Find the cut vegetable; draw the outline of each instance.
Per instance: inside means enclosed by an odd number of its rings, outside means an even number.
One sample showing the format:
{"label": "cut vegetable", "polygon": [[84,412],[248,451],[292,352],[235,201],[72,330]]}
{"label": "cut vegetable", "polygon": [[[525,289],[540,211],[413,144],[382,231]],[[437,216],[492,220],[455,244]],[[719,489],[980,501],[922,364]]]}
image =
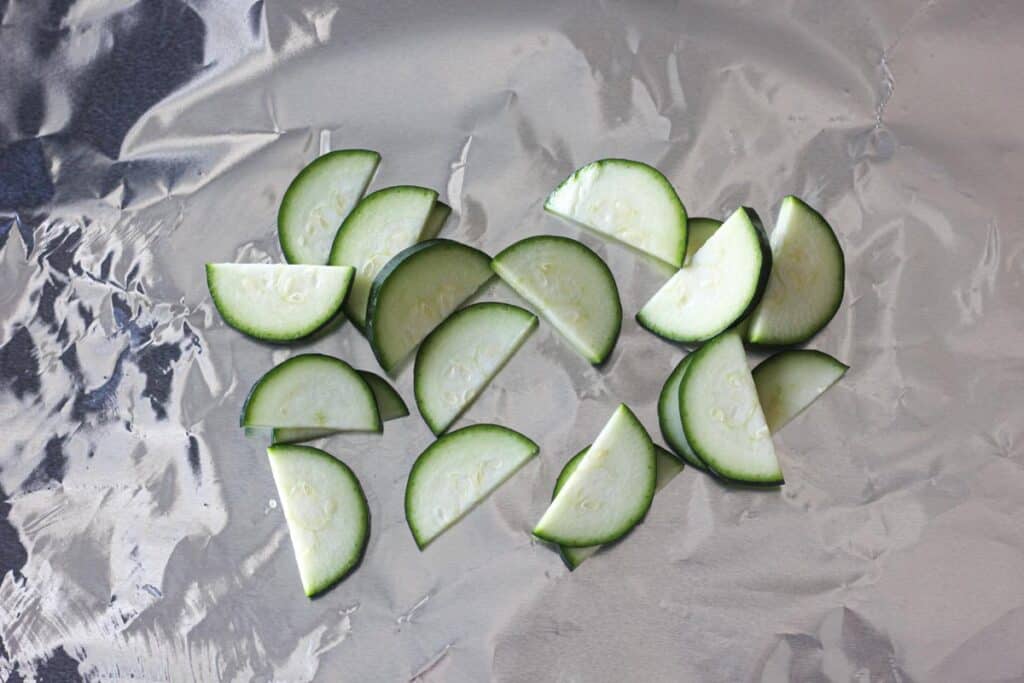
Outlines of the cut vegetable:
{"label": "cut vegetable", "polygon": [[693,353],[681,381],[679,396],[682,426],[688,443],[710,470],[722,477],[740,482],[768,485],[783,484],[783,477],[751,374],[748,368],[742,341],[736,331],[729,331],[712,340]]}
{"label": "cut vegetable", "polygon": [[775,354],[761,363],[753,370],[752,375],[767,424],[771,432],[775,433],[798,415],[845,374],[849,367],[827,354],[813,350],[788,350]]}
{"label": "cut vegetable", "polygon": [[280,243],[286,260],[293,264],[326,265],[332,244],[340,225],[363,195],[380,162],[380,154],[367,150],[338,150],[319,157],[304,168],[291,183],[283,196],[278,216],[278,230]]}
{"label": "cut vegetable", "polygon": [[694,255],[707,241],[722,224],[722,222],[713,218],[690,218],[688,221],[688,235],[686,255],[683,264],[684,267],[690,264]]}
{"label": "cut vegetable", "polygon": [[404,249],[421,241],[435,205],[437,193],[430,189],[413,186],[397,186],[383,189],[370,194],[359,203],[341,226],[331,248],[329,262],[333,265],[345,265],[357,268],[351,290],[345,304],[345,313],[360,328],[365,328],[368,298],[375,278],[390,260]]}
{"label": "cut vegetable", "polygon": [[371,372],[359,370],[360,374],[372,390],[382,421],[388,421],[410,415],[409,411],[404,401],[398,393],[386,380]]}
{"label": "cut vegetable", "polygon": [[437,237],[451,213],[451,207],[439,200],[434,205],[423,229],[421,237],[421,241],[433,239]]}
{"label": "cut vegetable", "polygon": [[[328,428],[283,427],[271,429],[271,444],[285,444],[300,443],[330,436],[339,433],[340,430]],[[255,433],[263,432],[258,428],[256,428]]]}
{"label": "cut vegetable", "polygon": [[522,308],[502,303],[487,302],[473,305],[452,314],[423,341],[417,353],[414,374],[414,390],[419,411],[435,435],[443,433],[474,400],[511,357],[537,325],[537,317]]}
{"label": "cut vegetable", "polygon": [[417,458],[409,475],[405,498],[406,519],[417,545],[421,549],[459,520],[520,468],[538,452],[538,446],[525,436],[506,428],[489,424],[480,424],[457,430],[438,439]]}
{"label": "cut vegetable", "polygon": [[746,338],[754,344],[778,346],[803,343],[825,327],[838,310],[844,293],[845,263],[841,247],[833,230],[820,214],[796,197],[788,196],[783,200],[777,224],[771,236],[773,267],[764,296],[752,314]]}
{"label": "cut vegetable", "polygon": [[380,364],[387,372],[391,372],[431,331],[483,285],[491,276],[488,256],[479,250],[446,239],[434,239],[412,246],[391,260],[378,275],[370,292],[367,322],[367,336]]}
{"label": "cut vegetable", "polygon": [[735,211],[695,254],[690,265],[681,269],[648,301],[637,315],[638,322],[647,329],[667,339],[682,342],[697,342],[712,338],[741,320],[757,303],[764,289],[771,267],[771,256],[764,233],[756,213],[751,209],[741,207]]}
{"label": "cut vegetable", "polygon": [[644,163],[620,159],[603,159],[578,169],[552,192],[545,203],[546,210],[625,243],[677,267],[682,265],[687,243],[687,213],[671,183],[656,169]]}
{"label": "cut vegetable", "polygon": [[[753,370],[752,375],[769,432],[776,433],[844,375],[849,367],[823,352],[808,350],[787,350],[768,358]],[[679,407],[679,387],[693,354],[683,358],[666,381],[659,399],[659,422],[666,441],[688,464],[701,469],[705,468],[698,455],[690,446],[683,431]]]}
{"label": "cut vegetable", "polygon": [[593,443],[572,475],[556,496],[533,531],[535,536],[557,544],[575,547],[598,545],[613,541],[624,535],[646,514],[654,494],[656,479],[656,462],[654,445],[638,419],[625,405],[620,405]]}
{"label": "cut vegetable", "polygon": [[328,589],[346,576],[362,558],[369,536],[369,509],[361,485],[351,470],[343,463],[322,450],[305,446],[277,445],[268,448],[270,465],[288,528],[305,594],[311,597]]}
{"label": "cut vegetable", "polygon": [[620,333],[622,312],[618,290],[610,269],[598,255],[578,241],[557,236],[538,236],[525,239],[508,247],[492,260],[492,269],[520,295],[539,310],[582,356],[594,364],[601,364],[612,351]]}
{"label": "cut vegetable", "polygon": [[[409,412],[403,400],[394,388],[383,379],[377,375],[368,371],[358,370],[359,375],[366,381],[373,393],[382,422],[407,416]],[[323,428],[284,427],[272,429],[271,440],[274,444],[303,442],[334,435],[342,431],[337,429]]]}
{"label": "cut vegetable", "polygon": [[658,405],[659,426],[666,441],[672,449],[690,465],[701,470],[707,469],[704,464],[686,441],[686,437],[682,427],[679,406],[679,387],[691,359],[691,355],[687,355],[679,363],[667,379],[660,394]]}
{"label": "cut vegetable", "polygon": [[354,270],[348,267],[296,265],[218,263],[206,265],[207,284],[217,310],[230,326],[257,339],[280,342],[294,340],[307,336],[329,321],[340,309],[353,278]]}
{"label": "cut vegetable", "polygon": [[328,429],[342,431],[381,431],[381,423],[377,404],[371,388],[363,377],[342,360],[322,354],[303,354],[286,360],[265,374],[251,389],[242,411],[241,422],[242,427],[264,427],[275,428],[294,427]]}
{"label": "cut vegetable", "polygon": [[[655,445],[656,457],[656,476],[655,493],[661,490],[679,473],[684,469],[684,463],[672,454],[659,446]],[[599,550],[601,545],[581,547],[560,546],[560,553],[564,562],[571,570],[577,568],[581,563]],[[576,468],[589,448],[589,446],[575,455],[565,466],[559,476],[552,497],[554,499]]]}

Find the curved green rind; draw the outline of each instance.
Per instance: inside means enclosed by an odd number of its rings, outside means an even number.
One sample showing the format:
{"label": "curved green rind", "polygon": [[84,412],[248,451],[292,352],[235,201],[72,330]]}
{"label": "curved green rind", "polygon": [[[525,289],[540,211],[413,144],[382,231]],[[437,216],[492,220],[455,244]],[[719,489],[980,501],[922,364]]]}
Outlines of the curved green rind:
{"label": "curved green rind", "polygon": [[699,343],[710,339],[740,323],[756,308],[762,297],[766,288],[772,267],[772,254],[764,228],[756,211],[749,207],[740,207],[737,211],[744,211],[753,229],[753,235],[757,243],[760,261],[757,279],[749,301],[741,314],[733,318],[710,332],[696,336],[683,335],[666,328],[651,316],[645,305],[634,317],[640,325],[651,332],[667,340],[684,343]]}
{"label": "curved green rind", "polygon": [[320,582],[304,588],[305,595],[311,598],[326,591],[347,577],[358,565],[365,553],[369,538],[370,513],[368,503],[362,487],[354,472],[343,462],[324,451],[313,447],[296,445],[275,445],[267,448],[268,458],[301,456],[322,458],[338,468],[351,485],[353,493],[357,495],[361,514],[358,521],[365,530],[360,545],[348,560],[334,574]]}
{"label": "curved green rind", "polygon": [[[529,438],[513,430],[494,424],[476,424],[456,430],[437,439],[418,456],[411,469],[407,481],[405,496],[405,513],[407,523],[419,549],[424,549],[427,545],[462,519],[513,475],[539,452],[539,446]],[[418,485],[418,473],[432,458],[444,456],[446,448],[458,440],[471,439],[483,432],[500,435],[525,448],[527,452],[523,462],[511,471],[457,516],[450,520],[432,537],[426,538],[416,523],[417,513],[413,508],[414,498]]]}
{"label": "curved green rind", "polygon": [[[684,469],[684,462],[671,452],[655,444],[657,466],[656,485],[656,492],[665,487],[673,477]],[[559,546],[559,552],[563,561],[569,569],[573,570],[603,547],[598,545],[585,547]],[[563,468],[557,479],[552,495],[552,500],[556,497],[558,492],[576,469],[589,447],[588,445],[571,458]]]}
{"label": "curved green rind", "polygon": [[[621,331],[622,315],[621,300],[616,282],[610,269],[603,259],[587,246],[576,240],[566,237],[550,235],[539,235],[521,240],[509,246],[494,257],[491,262],[491,267],[500,278],[529,303],[537,309],[543,317],[563,335],[572,347],[593,365],[600,365],[605,361],[614,349]],[[529,249],[542,241],[558,243],[577,250],[584,255],[594,264],[596,271],[609,286],[609,299],[614,301],[614,319],[612,323],[613,330],[603,341],[597,349],[586,349],[564,330],[565,324],[551,316],[547,305],[525,290],[513,283],[511,275],[502,262],[521,249]]]}
{"label": "curved green rind", "polygon": [[[426,258],[442,249],[452,253],[460,253],[460,258],[475,259],[480,263],[490,264],[490,257],[482,251],[454,241],[441,238],[437,238],[412,245],[397,255],[379,272],[372,285],[368,301],[366,335],[378,361],[386,372],[390,372],[414,350],[423,339],[417,340],[408,351],[399,357],[385,348],[386,340],[382,339],[378,320],[379,310],[386,305],[386,301],[390,289],[398,279],[402,269],[420,258]],[[480,280],[473,293],[485,284],[489,277]],[[463,301],[473,295],[470,293]]]}
{"label": "curved green rind", "polygon": [[[420,414],[435,435],[440,435],[465,412],[514,355],[538,324],[537,318],[533,313],[515,305],[496,302],[481,302],[456,311],[431,332],[424,340],[417,351],[414,369],[414,395]],[[458,410],[449,420],[443,420],[432,414],[429,406],[430,398],[426,395],[429,391],[423,380],[423,366],[431,361],[436,348],[459,322],[469,316],[490,315],[493,311],[519,316],[524,324],[523,332],[494,371],[485,378],[481,387]]]}
{"label": "curved green rind", "polygon": [[362,370],[356,371],[365,379],[374,395],[382,421],[388,421],[410,415],[408,408],[398,392],[384,379],[374,373]]}
{"label": "curved green rind", "polygon": [[[845,291],[845,255],[835,232],[825,218],[816,210],[797,197],[790,195],[783,199],[783,203],[790,203],[792,207],[806,213],[821,227],[829,242],[833,245],[837,271],[835,275],[839,283],[839,287],[834,298],[822,312],[817,321],[798,333],[772,335],[765,333],[759,333],[755,323],[760,312],[756,306],[751,312],[751,322],[745,332],[744,337],[746,341],[755,346],[773,347],[797,345],[807,342],[828,325],[839,310]],[[773,253],[773,257],[781,259],[782,255]]]}
{"label": "curved green rind", "polygon": [[[547,197],[544,207],[546,211],[583,227],[599,235],[613,240],[675,267],[680,267],[687,251],[688,231],[688,219],[686,209],[670,181],[657,169],[643,162],[619,158],[607,158],[592,162],[577,169],[557,186]],[[556,209],[553,205],[553,201],[560,191],[574,184],[580,183],[584,174],[599,171],[603,168],[617,165],[641,169],[665,190],[666,196],[674,200],[679,218],[678,223],[679,236],[675,247],[670,254],[659,254],[644,248],[612,233],[587,223]]]}
{"label": "curved green rind", "polygon": [[[637,503],[630,514],[611,530],[590,537],[569,539],[547,530],[539,528],[545,517],[532,530],[534,536],[551,543],[573,547],[583,547],[607,544],[624,536],[645,516],[652,502],[656,485],[656,448],[642,424],[632,411],[625,404],[621,404],[611,419],[614,419],[621,413],[634,433],[642,436],[642,445],[646,445],[650,461],[650,484],[645,493]],[[595,443],[600,440],[600,435]]]}
{"label": "curved green rind", "polygon": [[721,226],[722,221],[716,219],[701,217],[692,217],[688,219],[688,233],[687,248],[683,263],[683,267],[689,264],[693,256],[699,249],[714,233]]}
{"label": "curved green rind", "polygon": [[687,442],[682,427],[679,406],[679,386],[689,364],[691,356],[687,354],[678,364],[666,380],[659,396],[658,407],[659,426],[666,441],[676,454],[692,467],[703,471],[707,468]]}
{"label": "curved green rind", "polygon": [[[374,395],[381,421],[385,422],[407,416],[409,412],[402,398],[391,385],[374,373],[362,370],[356,370],[366,381]],[[276,444],[300,443],[343,433],[342,430],[322,428],[272,428],[271,433],[271,443]]]}
{"label": "curved green rind", "polygon": [[[575,547],[558,545],[559,553],[563,561],[570,570],[574,570],[586,559],[598,551],[601,547],[600,545],[585,547]],[[588,450],[589,445],[581,450],[568,461],[559,474],[551,496],[553,500],[575,470]]]}
{"label": "curved green rind", "polygon": [[[408,195],[422,198],[425,203],[430,202],[433,206],[424,215],[415,237],[404,249],[423,241],[426,228],[434,215],[433,211],[436,206],[437,191],[424,187],[409,185],[401,185],[383,188],[369,194],[358,203],[339,228],[332,245],[328,262],[337,265],[348,265],[357,269],[356,277],[359,281],[352,286],[353,293],[345,300],[345,312],[349,319],[362,330],[365,326],[368,315],[368,293],[364,302],[362,292],[372,289],[372,285],[380,271],[368,283],[362,272],[365,263],[352,263],[351,254],[346,251],[347,243],[364,237],[366,220],[372,221],[374,212],[379,210],[378,203],[386,205],[395,201],[395,196]],[[393,255],[392,259],[402,251],[400,250]],[[435,226],[440,229],[440,222]]]}
{"label": "curved green rind", "polygon": [[556,497],[558,493],[578,466],[590,446],[588,445],[575,454],[565,465],[559,474],[552,492],[552,500]]}
{"label": "curved green rind", "polygon": [[749,304],[742,314],[732,323],[724,329],[728,329],[743,322],[759,304],[766,289],[772,268],[773,256],[767,234],[757,212],[749,207],[743,207],[754,227],[759,244],[762,260],[760,272],[755,292]]}
{"label": "curved green rind", "polygon": [[[376,418],[375,424],[369,426],[368,431],[379,433],[382,429],[380,413],[375,396],[370,386],[362,375],[343,360],[325,354],[309,353],[292,357],[279,364],[263,375],[251,388],[243,405],[240,417],[240,427],[274,427],[270,425],[254,424],[250,422],[252,414],[259,406],[260,400],[267,400],[261,396],[268,388],[272,390],[272,384],[275,379],[306,362],[313,360],[326,363],[335,367],[337,371],[350,376],[352,380],[365,387],[365,398],[373,407]],[[309,425],[310,428],[325,429],[316,425]],[[340,430],[329,430],[333,433]]]}
{"label": "curved green rind", "polygon": [[[769,428],[775,434],[787,424],[801,414],[815,401],[842,378],[849,369],[847,365],[824,352],[808,349],[792,349],[779,352],[761,362],[752,372],[753,377]],[[812,363],[825,370],[831,371],[827,384],[815,386],[812,395],[799,408],[787,415],[778,415],[772,404],[773,392],[781,392],[784,388],[777,385],[776,373],[784,371],[786,366],[793,364],[804,366]]]}
{"label": "curved green rind", "polygon": [[440,232],[452,211],[451,207],[440,200],[436,200],[422,231],[421,240],[428,240],[436,238]]}
{"label": "curved green rind", "polygon": [[340,432],[340,430],[321,428],[306,428],[298,427],[296,428],[275,428],[271,429],[271,443],[275,445],[280,444],[294,444],[326,437],[331,436]]}
{"label": "curved green rind", "polygon": [[697,418],[689,413],[688,402],[685,398],[687,394],[687,386],[696,374],[692,370],[705,354],[709,353],[729,335],[735,335],[735,332],[726,332],[707,342],[690,355],[691,361],[690,365],[684,374],[679,388],[681,421],[688,442],[706,466],[707,471],[724,480],[746,485],[775,487],[785,484],[780,467],[777,476],[767,476],[762,478],[750,477],[743,473],[735,471],[712,454],[701,448],[699,439],[695,439],[692,429],[688,427],[688,422]]}
{"label": "curved green rind", "polygon": [[[377,151],[362,149],[347,149],[333,151],[316,158],[301,170],[289,185],[284,194],[278,211],[277,220],[279,241],[286,261],[291,264],[301,263],[301,259],[291,242],[290,234],[293,228],[290,224],[291,207],[306,181],[322,171],[329,172],[329,167],[344,159],[359,156],[365,156],[373,161],[372,169],[358,191],[358,196],[362,197],[380,162],[381,156]],[[317,264],[322,265],[327,262],[326,253],[324,260]]]}
{"label": "curved green rind", "polygon": [[335,294],[336,302],[332,304],[325,314],[319,317],[311,318],[307,324],[286,333],[275,334],[257,329],[248,322],[240,319],[229,310],[231,306],[226,306],[220,296],[220,286],[218,282],[216,263],[206,263],[205,270],[207,283],[214,305],[224,321],[230,326],[240,332],[260,341],[280,343],[296,341],[308,337],[333,319],[341,309],[352,282],[354,272],[350,269],[344,283]]}

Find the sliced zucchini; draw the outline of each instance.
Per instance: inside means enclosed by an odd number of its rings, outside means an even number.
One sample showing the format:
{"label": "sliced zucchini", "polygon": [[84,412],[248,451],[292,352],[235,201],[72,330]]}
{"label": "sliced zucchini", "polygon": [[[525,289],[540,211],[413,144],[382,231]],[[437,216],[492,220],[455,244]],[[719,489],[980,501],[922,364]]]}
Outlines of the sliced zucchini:
{"label": "sliced zucchini", "polygon": [[397,186],[379,190],[368,195],[359,203],[338,230],[331,249],[329,263],[354,267],[356,272],[350,293],[345,303],[345,313],[360,329],[365,328],[368,298],[375,278],[390,260],[404,249],[421,241],[437,199],[435,190],[414,186]]}
{"label": "sliced zucchini", "polygon": [[688,219],[688,232],[687,249],[683,264],[684,267],[689,265],[692,261],[693,257],[696,253],[707,241],[722,224],[722,221],[709,218],[697,217]]}
{"label": "sliced zucchini", "polygon": [[454,313],[429,334],[420,346],[416,358],[414,373],[414,390],[419,411],[435,435],[443,433],[476,398],[522,344],[538,323],[535,315],[521,308],[503,303],[488,302],[475,304]]}
{"label": "sliced zucchini", "polygon": [[433,239],[437,237],[451,213],[451,207],[438,199],[432,209],[422,232],[421,241]]}
{"label": "sliced zucchini", "polygon": [[417,545],[421,549],[463,517],[535,455],[539,449],[533,441],[514,431],[497,425],[479,424],[457,430],[438,439],[419,456],[410,471],[405,494],[406,519]]}
{"label": "sliced zucchini", "polygon": [[381,422],[374,394],[365,379],[355,370],[342,360],[322,354],[303,354],[291,358],[276,366],[259,379],[250,391],[242,411],[241,422],[242,427],[288,428],[295,427],[327,429],[342,431],[381,431]]}
{"label": "sliced zucchini", "polygon": [[677,342],[699,342],[713,337],[740,321],[757,303],[764,289],[771,267],[771,254],[759,219],[752,209],[741,207],[735,211],[695,254],[690,265],[681,269],[648,301],[637,315],[639,324],[658,335]]}
{"label": "sliced zucchini", "polygon": [[775,433],[798,415],[845,374],[850,368],[828,354],[814,350],[787,350],[778,353],[763,361],[753,370],[752,375],[767,424],[771,432]]}
{"label": "sliced zucchini", "polygon": [[[283,427],[271,429],[271,444],[283,444],[300,443],[330,436],[339,433],[340,430],[328,428],[304,427]],[[263,431],[258,428],[255,429],[257,433]]]}
{"label": "sliced zucchini", "polygon": [[679,387],[691,359],[691,355],[687,355],[679,363],[667,379],[660,393],[658,404],[659,425],[663,436],[671,448],[688,464],[700,470],[707,469],[703,463],[687,442],[682,426],[679,407]]}
{"label": "sliced zucchini", "polygon": [[447,239],[434,239],[409,247],[392,259],[374,280],[369,299],[367,322],[367,336],[379,362],[386,372],[391,372],[439,324],[490,279],[489,256],[476,249]]}
{"label": "sliced zucchini", "polygon": [[[382,422],[407,416],[409,412],[403,400],[394,388],[383,379],[377,375],[368,371],[358,370],[359,375],[366,381],[373,393]],[[308,441],[334,435],[342,430],[325,428],[283,427],[272,429],[271,440],[273,444],[286,443],[296,443]]]}
{"label": "sliced zucchini", "polygon": [[369,510],[364,492],[357,478],[347,466],[324,451],[307,446],[275,445],[267,449],[270,465],[288,528],[305,594],[311,597],[328,589],[352,571],[363,556],[369,536]]}
{"label": "sliced zucchini", "polygon": [[581,355],[595,365],[604,362],[614,347],[621,329],[622,308],[616,283],[608,266],[595,252],[576,240],[554,236],[538,236],[525,239],[510,246],[496,256],[491,265],[496,273],[521,296],[538,309]]}
{"label": "sliced zucchini", "polygon": [[773,267],[764,295],[752,314],[746,338],[753,344],[775,346],[799,344],[808,340],[827,325],[838,310],[844,293],[845,261],[841,246],[833,230],[820,214],[796,197],[788,196],[783,200],[776,226],[771,236]]}
{"label": "sliced zucchini", "polygon": [[369,150],[351,149],[334,151],[319,157],[304,168],[291,183],[283,196],[278,215],[278,230],[280,243],[286,260],[293,264],[327,265],[332,243],[339,227],[363,195],[380,162],[380,154]]}
{"label": "sliced zucchini", "polygon": [[296,340],[312,333],[329,321],[340,310],[353,278],[354,270],[349,267],[302,265],[212,263],[206,265],[207,284],[216,308],[227,324],[245,334],[261,340],[279,342]]}
{"label": "sliced zucchini", "polygon": [[[848,369],[846,365],[825,353],[811,350],[786,350],[778,353],[764,361],[751,372],[769,432],[775,434],[843,376]],[[682,425],[679,407],[679,387],[693,354],[683,358],[666,381],[659,399],[659,421],[663,435],[671,447],[689,464],[700,469],[706,469],[687,441]]]}
{"label": "sliced zucchini", "polygon": [[735,331],[729,331],[708,342],[690,356],[691,360],[683,375],[679,392],[681,420],[687,442],[711,471],[726,479],[753,484],[774,485],[783,483],[783,477],[749,368],[741,339]]}
{"label": "sliced zucchini", "polygon": [[654,445],[640,422],[626,405],[620,405],[588,450],[574,473],[555,497],[533,531],[536,537],[561,545],[580,547],[604,544],[622,537],[646,514],[654,494],[656,479],[656,462]]}
{"label": "sliced zucchini", "polygon": [[409,411],[404,401],[395,389],[384,379],[372,372],[359,370],[360,374],[370,387],[373,393],[382,421],[388,421],[410,415]]}
{"label": "sliced zucchini", "polygon": [[[656,476],[655,493],[661,490],[679,473],[684,469],[684,463],[668,451],[655,444],[656,458]],[[559,546],[561,557],[570,570],[577,568],[581,563],[599,550],[601,545],[582,547]],[[576,469],[589,446],[575,455],[565,466],[559,476],[552,496],[553,500]]]}
{"label": "sliced zucchini", "polygon": [[545,204],[547,211],[576,222],[595,231],[618,240],[677,267],[682,265],[687,243],[687,213],[671,183],[656,169],[644,163],[621,159],[604,159],[587,165],[577,170],[550,194]]}

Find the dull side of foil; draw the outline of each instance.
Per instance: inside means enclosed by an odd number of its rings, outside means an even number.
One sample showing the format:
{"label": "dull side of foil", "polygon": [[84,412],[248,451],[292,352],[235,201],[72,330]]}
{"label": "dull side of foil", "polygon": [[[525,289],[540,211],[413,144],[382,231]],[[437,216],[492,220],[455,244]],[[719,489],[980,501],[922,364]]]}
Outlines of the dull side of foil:
{"label": "dull side of foil", "polygon": [[[1024,659],[1013,638],[1024,630],[1024,477],[1019,389],[1024,370],[1020,172],[1014,153],[1022,88],[1024,8],[1014,4],[867,1],[823,7],[733,3],[430,3],[217,2],[90,0],[40,3],[0,1],[0,607],[0,680],[338,680],[578,680],[1015,680],[1024,675]],[[624,401],[655,435],[657,390],[683,354],[628,323],[608,363],[592,369],[543,324],[466,417],[512,426],[540,443],[538,461],[421,554],[405,528],[401,483],[430,435],[416,416],[388,422],[383,436],[333,437],[326,448],[344,458],[364,484],[374,520],[370,545],[359,570],[317,601],[304,599],[262,443],[233,427],[248,386],[284,356],[225,327],[210,304],[203,276],[204,262],[281,262],[275,215],[287,183],[319,151],[344,148],[377,149],[384,159],[372,189],[402,182],[436,188],[455,211],[440,233],[493,254],[523,237],[550,232],[580,239],[608,260],[629,319],[669,276],[634,252],[542,212],[543,199],[572,169],[605,156],[639,159],[665,172],[692,214],[722,218],[740,204],[755,206],[771,228],[781,196],[798,194],[827,215],[847,253],[846,295],[837,317],[810,345],[838,356],[853,369],[827,397],[781,432],[776,442],[788,483],[775,493],[728,489],[688,468],[658,495],[642,527],[569,574],[554,551],[528,538],[562,466]],[[349,324],[302,346],[377,370],[371,350]],[[495,283],[486,297],[521,303]],[[395,382],[410,403],[411,371]]]}

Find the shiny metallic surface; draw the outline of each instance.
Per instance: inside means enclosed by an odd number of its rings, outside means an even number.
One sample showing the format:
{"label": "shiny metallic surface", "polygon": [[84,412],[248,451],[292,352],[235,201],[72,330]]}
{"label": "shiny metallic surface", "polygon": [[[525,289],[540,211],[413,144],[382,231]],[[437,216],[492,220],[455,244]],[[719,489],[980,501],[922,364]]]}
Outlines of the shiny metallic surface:
{"label": "shiny metallic surface", "polygon": [[[1024,6],[1011,2],[793,0],[789,2],[449,2],[162,0],[0,0],[0,680],[569,681],[987,681],[1024,679],[1024,270],[1022,115],[1024,111]],[[542,453],[467,518],[420,553],[404,523],[402,500],[407,469],[432,436],[417,414],[387,424],[383,436],[334,437],[321,443],[351,466],[365,486],[373,518],[368,553],[356,573],[318,600],[304,598],[262,444],[236,427],[241,401],[260,373],[302,348],[337,354],[360,368],[377,369],[371,351],[351,325],[296,348],[261,345],[226,327],[210,304],[201,269],[206,261],[281,261],[274,225],[278,202],[291,177],[321,150],[355,146],[380,150],[384,161],[372,187],[408,182],[436,187],[455,212],[442,234],[494,253],[522,236],[547,232],[577,236],[607,259],[622,292],[626,320],[609,363],[592,369],[544,323],[459,424],[491,420],[522,431],[542,445]],[[617,403],[627,402],[655,435],[657,391],[683,351],[641,330],[631,317],[667,275],[643,257],[542,213],[542,198],[573,167],[606,155],[642,159],[665,171],[693,215],[723,216],[740,203],[756,207],[770,227],[782,195],[799,194],[829,217],[847,252],[846,296],[836,320],[810,344],[853,366],[846,379],[776,438],[788,483],[779,490],[737,490],[688,469],[659,494],[647,519],[629,538],[568,573],[554,551],[529,536],[565,460],[591,440]],[[411,368],[404,368],[396,385],[411,403]],[[498,282],[483,298],[516,299]]]}

